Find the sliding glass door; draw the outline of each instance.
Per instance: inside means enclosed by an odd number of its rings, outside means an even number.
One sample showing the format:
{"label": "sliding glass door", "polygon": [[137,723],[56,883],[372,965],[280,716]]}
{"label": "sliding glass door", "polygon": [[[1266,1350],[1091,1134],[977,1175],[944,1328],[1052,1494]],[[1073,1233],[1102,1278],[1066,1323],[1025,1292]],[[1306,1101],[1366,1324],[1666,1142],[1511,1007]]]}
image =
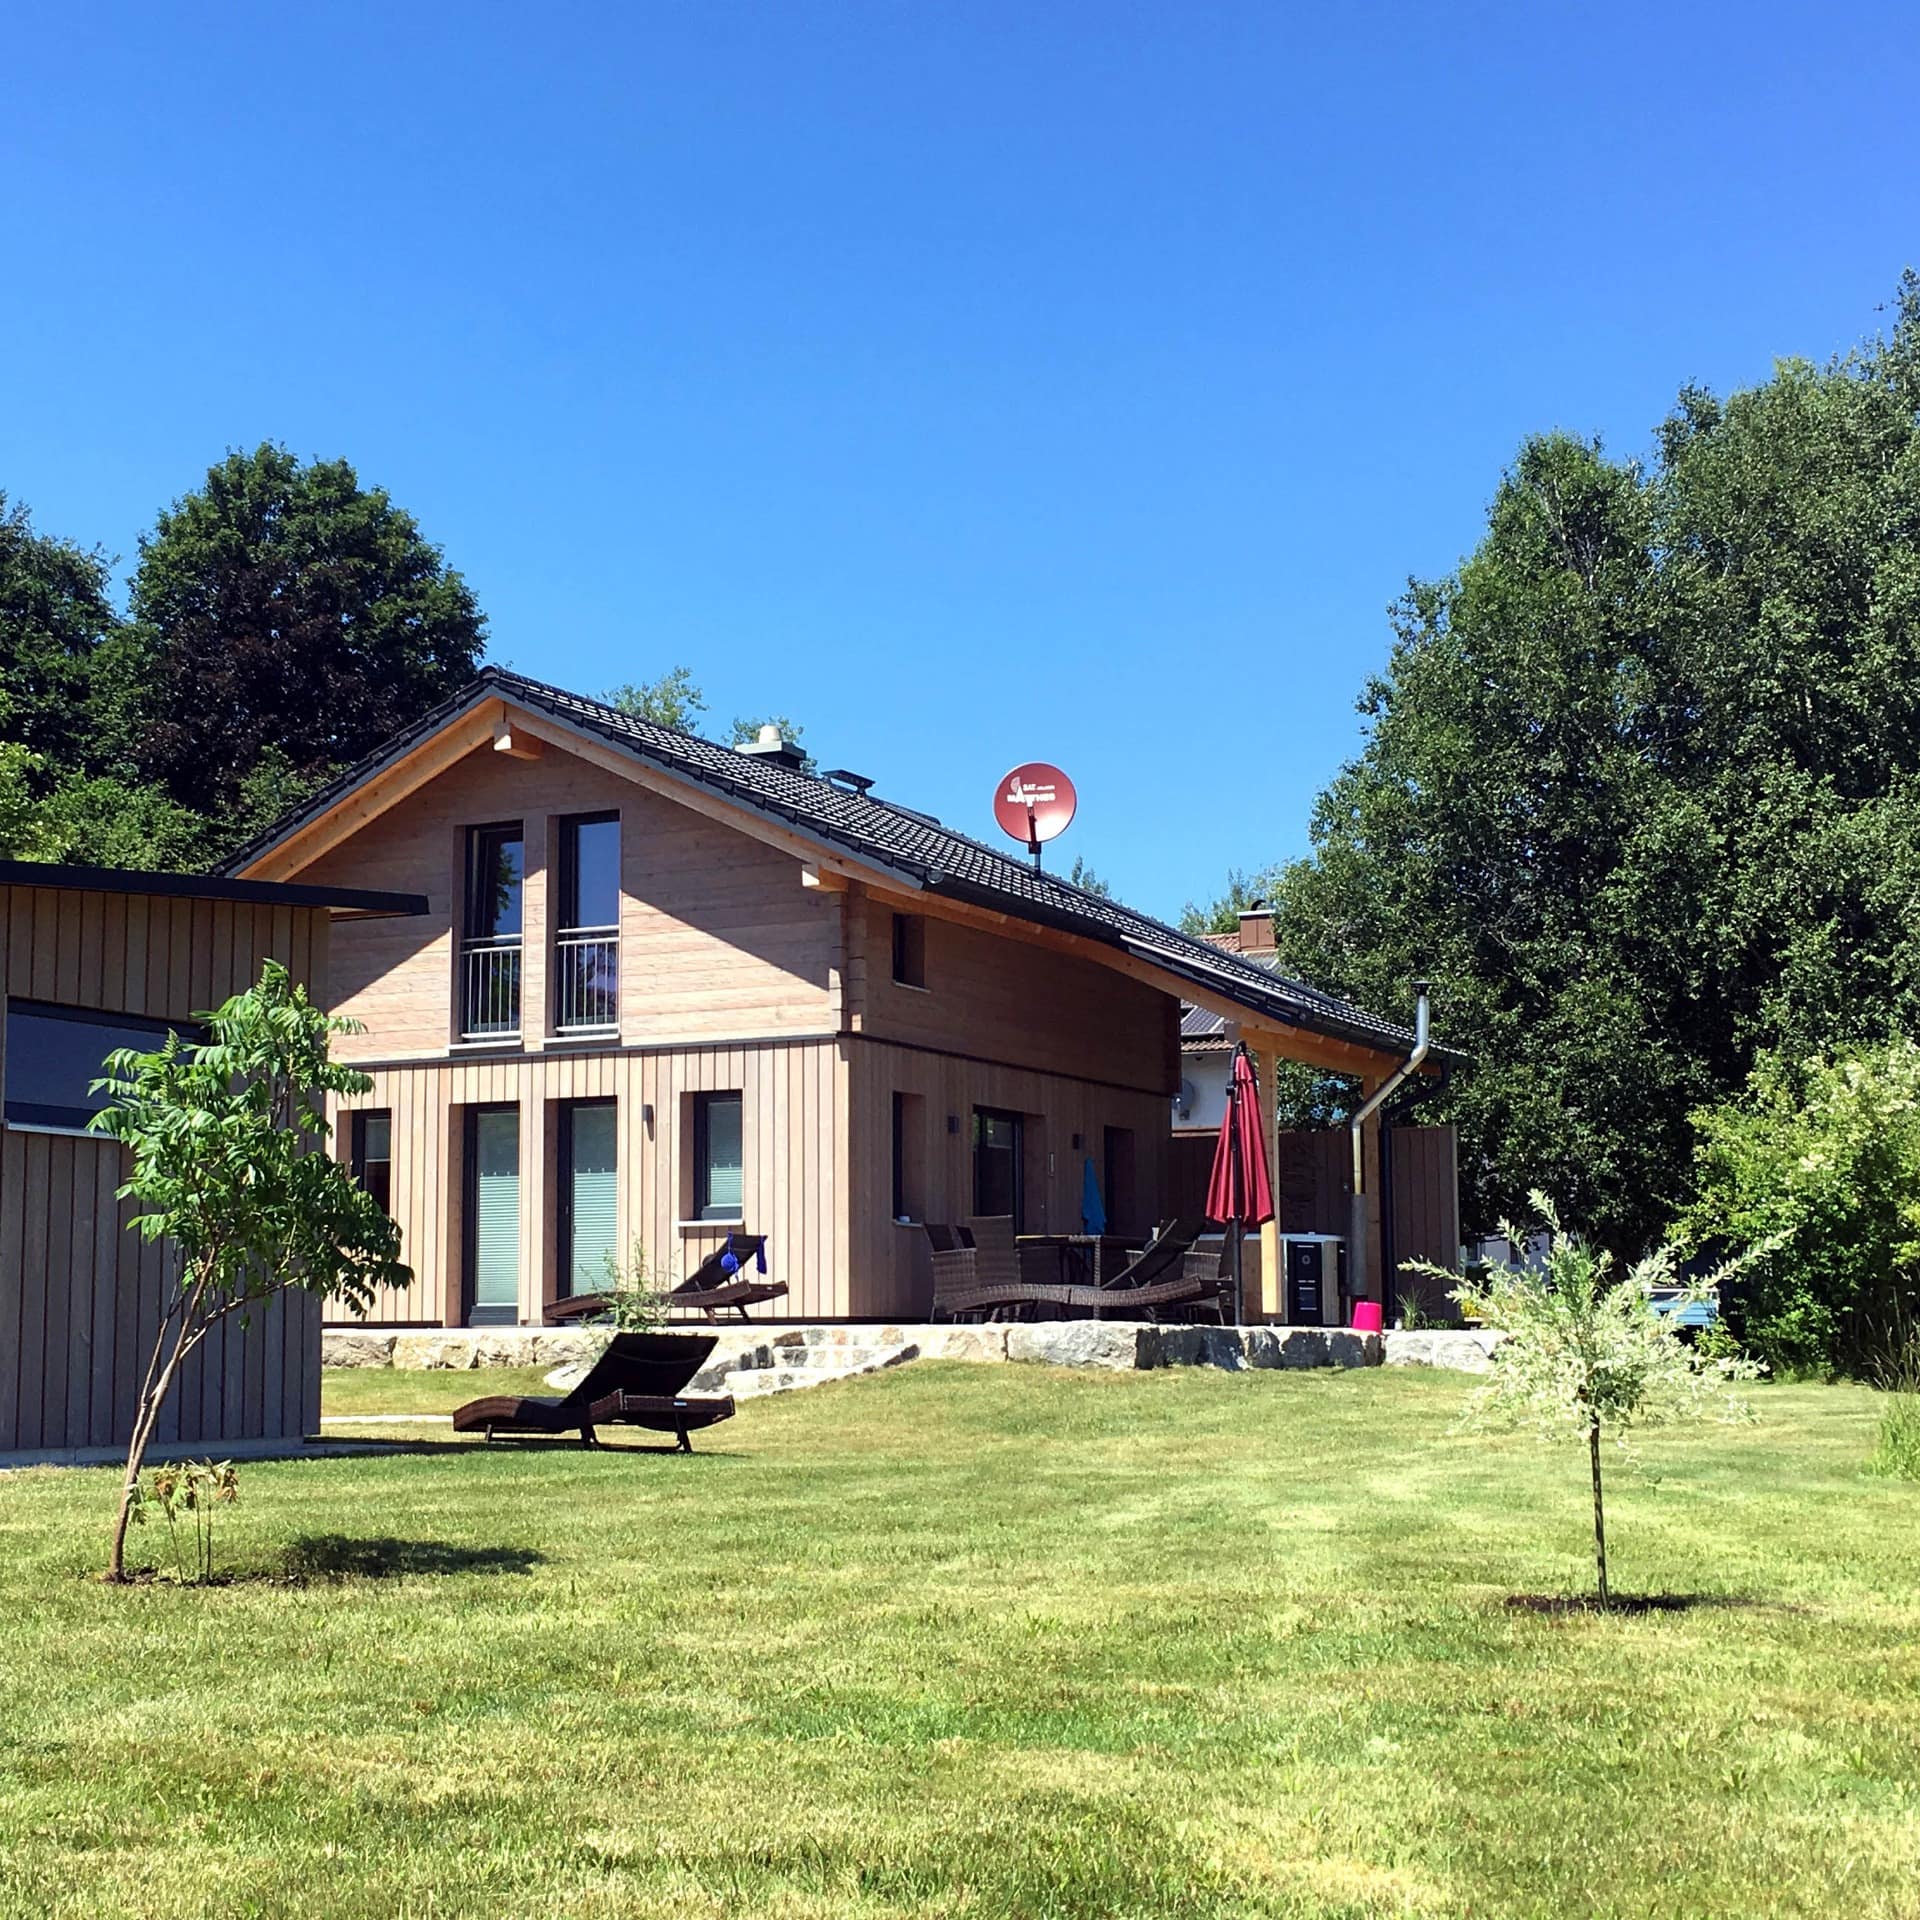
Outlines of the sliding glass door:
{"label": "sliding glass door", "polygon": [[519,1320],[520,1173],[519,1108],[513,1105],[470,1106],[467,1115],[466,1190],[465,1200],[468,1321],[473,1325],[512,1325]]}
{"label": "sliding glass door", "polygon": [[559,1219],[559,1283],[562,1296],[601,1292],[614,1283],[619,1265],[618,1227],[617,1106],[612,1100],[562,1102],[559,1117],[560,1214]]}

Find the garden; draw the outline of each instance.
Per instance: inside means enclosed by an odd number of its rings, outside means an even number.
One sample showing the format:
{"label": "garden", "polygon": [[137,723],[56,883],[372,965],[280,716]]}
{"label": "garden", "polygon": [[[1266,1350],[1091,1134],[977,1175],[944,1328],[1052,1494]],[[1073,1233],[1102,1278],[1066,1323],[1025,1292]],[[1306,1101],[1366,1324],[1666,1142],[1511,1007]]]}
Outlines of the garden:
{"label": "garden", "polygon": [[450,1410],[471,1374],[330,1374],[327,1433],[383,1442],[368,1454],[242,1465],[238,1499],[215,1512],[214,1587],[177,1585],[158,1521],[133,1529],[129,1565],[170,1571],[117,1589],[97,1579],[119,1477],[109,1470],[28,1471],[0,1487],[0,1909],[38,1915],[1222,1915],[1910,1914],[1920,1857],[1920,1618],[1912,1483],[1869,1474],[1883,1399],[1862,1386],[1754,1384],[1750,1423],[1651,1430],[1607,1478],[1614,1608],[1597,1610],[1583,1452],[1459,1426],[1472,1383],[1436,1373],[1104,1374],[922,1363],[899,1373],[755,1404],[688,1458],[645,1446],[456,1443],[445,1426],[353,1418]]}

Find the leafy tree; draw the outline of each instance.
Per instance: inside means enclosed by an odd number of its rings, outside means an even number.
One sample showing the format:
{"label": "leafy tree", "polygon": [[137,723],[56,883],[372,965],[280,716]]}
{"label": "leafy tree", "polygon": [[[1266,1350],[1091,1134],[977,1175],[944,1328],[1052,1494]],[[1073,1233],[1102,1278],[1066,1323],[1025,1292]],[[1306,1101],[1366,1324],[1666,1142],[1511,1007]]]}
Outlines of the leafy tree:
{"label": "leafy tree", "polygon": [[[1733,1383],[1758,1377],[1761,1368],[1749,1360],[1703,1354],[1687,1346],[1651,1301],[1650,1289],[1676,1285],[1672,1249],[1662,1248],[1616,1279],[1613,1258],[1565,1232],[1547,1196],[1535,1192],[1531,1203],[1551,1236],[1543,1266],[1495,1266],[1481,1279],[1454,1286],[1453,1299],[1485,1326],[1508,1335],[1462,1417],[1469,1426],[1527,1426],[1546,1439],[1584,1439],[1589,1455],[1598,1595],[1602,1607],[1611,1603],[1604,1515],[1602,1441],[1610,1432],[1623,1446],[1632,1427],[1686,1420],[1740,1420],[1749,1410],[1732,1394]],[[1718,1274],[1679,1295],[1682,1300],[1704,1297],[1722,1278]],[[1412,1269],[1446,1281],[1456,1277],[1429,1262],[1409,1262]],[[1507,1224],[1500,1230],[1515,1247],[1528,1244],[1528,1231]]]}
{"label": "leafy tree", "polygon": [[203,816],[172,801],[162,789],[135,785],[111,775],[72,774],[38,805],[39,858],[150,871],[201,871],[214,856],[216,839]]}
{"label": "leafy tree", "polygon": [[298,1287],[366,1309],[379,1287],[406,1285],[412,1276],[399,1261],[399,1229],[326,1147],[325,1096],[366,1092],[369,1078],[330,1059],[330,1037],[354,1024],[320,1012],[279,962],[267,961],[258,983],[207,1017],[208,1039],[192,1046],[172,1032],[154,1053],[120,1050],[109,1056],[101,1082],[112,1102],[92,1123],[126,1148],[132,1165],[118,1196],[141,1203],[133,1224],[147,1241],[165,1241],[172,1252],[158,1329],[137,1406],[105,1577],[123,1582],[126,1530],[139,1494],[141,1463],[162,1407],[186,1360],[216,1324],[237,1313],[242,1326],[284,1289]]}
{"label": "leafy tree", "polygon": [[1767,384],[1724,400],[1684,391],[1647,465],[1610,459],[1597,444],[1558,434],[1527,442],[1495,495],[1484,541],[1452,578],[1411,586],[1395,609],[1392,659],[1361,700],[1369,738],[1317,804],[1311,856],[1273,877],[1276,941],[1286,969],[1387,1011],[1411,1012],[1411,979],[1433,976],[1440,1034],[1472,1056],[1428,1107],[1461,1127],[1466,1210],[1476,1226],[1513,1210],[1529,1182],[1550,1185],[1611,1249],[1630,1254],[1654,1245],[1691,1190],[1691,1114],[1736,1092],[1760,1051],[1838,1047],[1920,1024],[1920,671],[1920,280],[1906,278],[1890,336],[1823,368],[1785,362]]}
{"label": "leafy tree", "polygon": [[[736,717],[731,725],[730,744],[739,746],[755,742],[766,725],[776,726],[788,745],[799,748],[805,728],[784,716],[768,715],[758,718]],[[817,761],[813,755],[803,750],[802,758],[803,771],[817,773]]]}
{"label": "leafy tree", "polygon": [[676,665],[651,682],[627,683],[610,690],[603,696],[605,703],[635,717],[684,732],[696,732],[699,718],[707,709],[706,699],[687,666]]}
{"label": "leafy tree", "polygon": [[1775,1052],[1758,1061],[1740,1097],[1699,1113],[1699,1189],[1680,1226],[1690,1246],[1756,1249],[1728,1303],[1730,1324],[1746,1344],[1776,1367],[1871,1373],[1895,1332],[1920,1320],[1920,1046],[1904,1036],[1850,1058],[1796,1060]]}
{"label": "leafy tree", "polygon": [[1208,902],[1187,901],[1177,922],[1181,930],[1192,936],[1233,932],[1238,929],[1240,914],[1259,906],[1267,897],[1265,876],[1254,876],[1252,880],[1240,870],[1229,870],[1225,892]]}
{"label": "leafy tree", "polygon": [[214,838],[229,845],[244,836],[243,790],[270,750],[283,757],[282,795],[298,798],[340,767],[362,757],[471,678],[481,655],[486,626],[468,586],[381,488],[365,489],[344,459],[303,464],[283,448],[266,443],[250,453],[234,452],[208,472],[205,485],[161,513],[154,533],[142,539],[131,591],[131,628],[102,654],[108,730],[139,778],[212,820]]}
{"label": "leafy tree", "polygon": [[109,587],[110,561],[103,553],[35,532],[27,508],[0,495],[0,694],[7,698],[7,736],[32,750],[50,771],[79,765],[93,748],[88,717],[93,659],[102,640],[119,626]]}
{"label": "leafy tree", "polygon": [[49,841],[40,806],[31,792],[31,778],[40,765],[39,757],[15,742],[0,742],[0,859],[27,860],[48,857]]}
{"label": "leafy tree", "polygon": [[1096,874],[1082,856],[1076,855],[1068,877],[1069,883],[1100,898],[1112,898],[1111,886]]}

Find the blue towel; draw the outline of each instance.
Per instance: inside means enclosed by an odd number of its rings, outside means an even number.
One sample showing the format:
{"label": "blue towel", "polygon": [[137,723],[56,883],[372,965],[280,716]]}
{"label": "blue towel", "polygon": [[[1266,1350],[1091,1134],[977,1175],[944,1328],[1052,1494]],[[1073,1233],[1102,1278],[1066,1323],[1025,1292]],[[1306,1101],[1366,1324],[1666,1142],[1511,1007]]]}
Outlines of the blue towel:
{"label": "blue towel", "polygon": [[1107,1218],[1093,1161],[1090,1155],[1084,1159],[1082,1210],[1083,1229],[1090,1234],[1103,1234],[1107,1227]]}

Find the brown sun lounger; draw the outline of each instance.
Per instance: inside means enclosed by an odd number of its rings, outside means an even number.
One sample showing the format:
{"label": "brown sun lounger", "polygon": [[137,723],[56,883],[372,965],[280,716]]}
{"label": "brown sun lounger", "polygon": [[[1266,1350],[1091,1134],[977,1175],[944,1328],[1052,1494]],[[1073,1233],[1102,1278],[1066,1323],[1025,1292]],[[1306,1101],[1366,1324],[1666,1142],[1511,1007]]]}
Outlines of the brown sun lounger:
{"label": "brown sun lounger", "polygon": [[578,1385],[562,1397],[491,1395],[465,1403],[452,1416],[456,1432],[483,1432],[490,1442],[496,1433],[557,1436],[578,1431],[582,1446],[594,1446],[598,1426],[626,1424],[674,1434],[680,1451],[691,1452],[690,1433],[732,1416],[736,1409],[730,1395],[688,1396],[683,1391],[717,1344],[713,1336],[671,1333],[618,1333]]}
{"label": "brown sun lounger", "polygon": [[737,1271],[729,1275],[722,1263],[729,1248],[724,1246],[708,1256],[690,1277],[661,1297],[667,1308],[701,1310],[710,1318],[717,1318],[722,1311],[736,1310],[742,1320],[748,1319],[747,1307],[783,1297],[790,1291],[786,1283],[746,1279],[746,1269],[766,1245],[766,1235],[732,1234],[730,1247],[737,1263]]}

